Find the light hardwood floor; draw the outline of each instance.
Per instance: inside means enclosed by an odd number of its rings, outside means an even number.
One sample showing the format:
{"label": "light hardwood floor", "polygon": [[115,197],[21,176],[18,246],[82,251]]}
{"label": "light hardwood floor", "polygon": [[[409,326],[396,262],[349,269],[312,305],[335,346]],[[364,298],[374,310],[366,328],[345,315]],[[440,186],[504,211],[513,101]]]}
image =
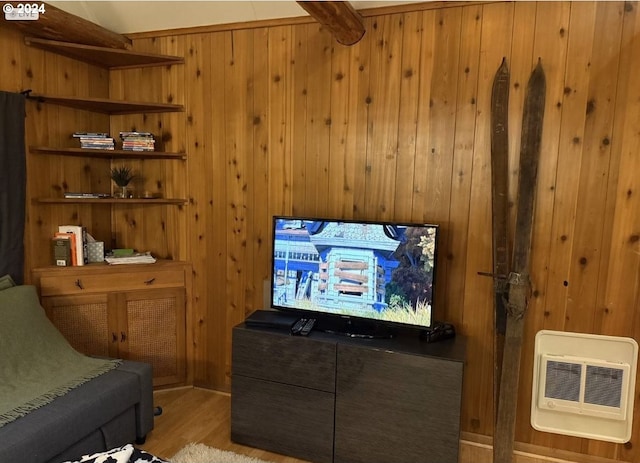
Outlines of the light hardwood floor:
{"label": "light hardwood floor", "polygon": [[155,418],[153,431],[148,435],[145,444],[138,446],[144,450],[165,459],[172,457],[181,448],[190,443],[200,443],[220,449],[227,450],[276,463],[305,463],[297,459],[232,443],[230,439],[230,394],[197,388],[181,388],[170,390],[162,390],[154,392],[154,405],[162,407],[163,413]]}
{"label": "light hardwood floor", "polygon": [[[147,437],[145,444],[139,447],[162,458],[168,459],[189,443],[200,443],[220,449],[227,450],[275,463],[308,463],[302,460],[232,443],[230,439],[230,407],[231,399],[229,394],[200,388],[179,388],[181,389],[162,390],[154,392],[154,404],[163,408],[163,413],[155,418],[154,429]],[[516,443],[513,463],[619,463],[611,460],[585,455],[578,455],[570,452],[547,449]],[[491,437],[487,436],[479,436],[463,432],[458,463],[492,463]]]}
{"label": "light hardwood floor", "polygon": [[[154,430],[148,435],[145,443],[140,448],[165,459],[170,458],[183,447],[192,442],[200,443],[223,450],[228,450],[275,463],[309,463],[305,461],[236,444],[231,441],[230,417],[231,413],[231,396],[226,393],[191,387],[185,388],[154,391],[154,405],[162,407],[162,415],[155,417]],[[613,460],[517,443],[513,463],[620,463]],[[461,434],[459,463],[492,463],[491,437],[465,433]]]}

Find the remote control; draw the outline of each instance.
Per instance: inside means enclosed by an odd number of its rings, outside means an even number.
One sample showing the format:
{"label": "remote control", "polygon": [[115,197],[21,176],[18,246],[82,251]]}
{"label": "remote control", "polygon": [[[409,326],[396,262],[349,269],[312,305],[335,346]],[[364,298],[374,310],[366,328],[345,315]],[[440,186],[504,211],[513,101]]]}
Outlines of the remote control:
{"label": "remote control", "polygon": [[301,331],[307,322],[307,318],[299,318],[294,324],[291,329],[291,334],[294,335],[300,334]]}
{"label": "remote control", "polygon": [[316,322],[316,319],[312,318],[311,318],[306,321],[299,334],[303,336],[307,336],[313,328]]}

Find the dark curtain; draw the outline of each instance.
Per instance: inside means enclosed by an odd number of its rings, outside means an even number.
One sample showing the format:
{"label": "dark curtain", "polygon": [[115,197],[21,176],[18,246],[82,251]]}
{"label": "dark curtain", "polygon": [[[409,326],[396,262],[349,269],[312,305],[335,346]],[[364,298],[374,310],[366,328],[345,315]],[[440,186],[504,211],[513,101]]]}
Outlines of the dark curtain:
{"label": "dark curtain", "polygon": [[23,284],[24,262],[24,236],[25,214],[26,178],[25,127],[25,95],[18,93],[0,92],[0,277],[8,273],[17,284]]}

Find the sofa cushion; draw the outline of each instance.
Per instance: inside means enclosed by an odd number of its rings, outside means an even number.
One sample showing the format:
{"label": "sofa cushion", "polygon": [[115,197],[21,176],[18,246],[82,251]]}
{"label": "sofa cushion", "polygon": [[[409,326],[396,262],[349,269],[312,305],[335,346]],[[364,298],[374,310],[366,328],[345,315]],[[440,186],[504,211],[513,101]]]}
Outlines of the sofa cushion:
{"label": "sofa cushion", "polygon": [[[37,461],[47,461],[59,454],[71,444],[82,439],[140,401],[141,391],[138,377],[130,372],[117,368],[87,382],[63,396],[59,397],[46,406],[33,411],[27,415],[9,423],[0,429],[0,462]],[[135,431],[129,441],[136,440]]]}

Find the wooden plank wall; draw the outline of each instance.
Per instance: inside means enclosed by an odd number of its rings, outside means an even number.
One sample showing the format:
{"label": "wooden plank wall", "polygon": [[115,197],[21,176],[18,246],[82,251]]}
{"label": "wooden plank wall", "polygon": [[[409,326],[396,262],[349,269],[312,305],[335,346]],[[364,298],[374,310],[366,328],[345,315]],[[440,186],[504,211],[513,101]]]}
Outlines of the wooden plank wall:
{"label": "wooden plank wall", "polygon": [[[134,35],[135,49],[184,55],[186,64],[169,68],[110,72],[109,85],[112,97],[182,103],[188,108],[184,114],[111,118],[112,127],[146,128],[161,134],[167,149],[188,151],[187,163],[148,161],[140,167],[161,189],[190,199],[185,208],[116,209],[112,215],[118,245],[150,248],[160,256],[191,260],[194,265],[194,376],[196,384],[223,390],[230,388],[231,327],[262,306],[264,281],[269,279],[270,217],[274,214],[297,214],[351,218],[438,222],[442,226],[435,317],[452,322],[468,338],[462,428],[467,433],[492,435],[492,281],[477,274],[491,269],[489,129],[489,105],[492,77],[505,56],[511,70],[510,120],[511,201],[515,201],[520,128],[525,85],[539,57],[547,75],[547,98],[535,222],[532,265],[533,291],[526,325],[516,439],[526,444],[630,462],[639,460],[640,410],[637,406],[631,444],[613,444],[534,431],[529,424],[534,336],[540,328],[640,338],[640,156],[640,86],[634,72],[640,65],[640,5],[636,2],[507,2],[465,5],[366,16],[366,37],[352,48],[339,45],[316,23],[276,24],[259,27]],[[11,91],[56,83],[55,91],[94,95],[100,91],[80,85],[71,88],[63,80],[71,61],[21,47],[14,35],[0,30],[0,88]],[[30,260],[34,261],[42,235],[36,231],[58,221],[67,209],[45,213],[38,208],[38,227],[30,221]],[[31,126],[29,137],[56,136],[61,127]],[[66,176],[70,167],[51,160],[46,167]],[[49,114],[67,128],[73,125],[64,113]],[[95,71],[88,72],[79,81],[92,83]]]}

